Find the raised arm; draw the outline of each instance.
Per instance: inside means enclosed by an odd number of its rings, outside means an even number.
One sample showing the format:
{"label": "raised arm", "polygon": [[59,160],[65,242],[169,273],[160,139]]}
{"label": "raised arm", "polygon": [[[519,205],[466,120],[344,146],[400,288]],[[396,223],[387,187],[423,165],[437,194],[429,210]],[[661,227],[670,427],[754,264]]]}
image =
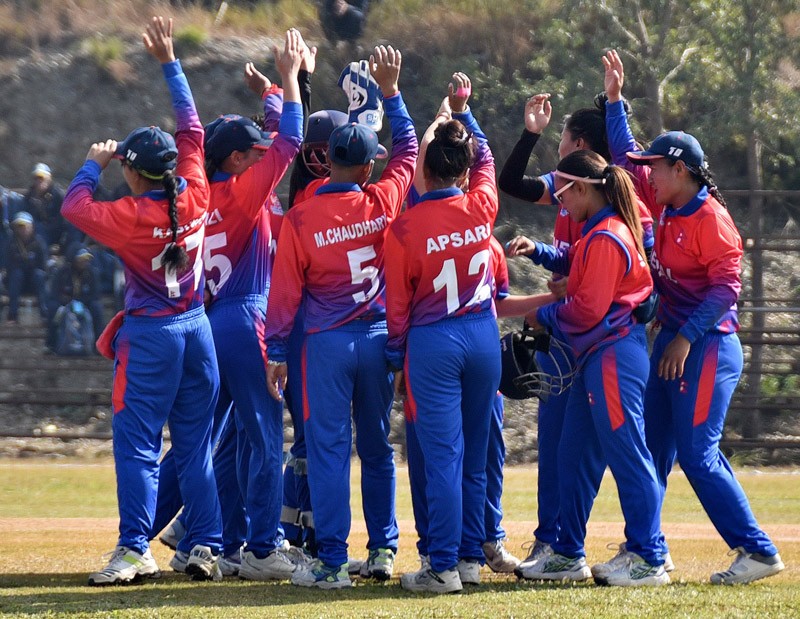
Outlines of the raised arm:
{"label": "raised arm", "polygon": [[526,176],[525,172],[534,147],[542,133],[549,123],[552,115],[552,110],[549,93],[536,94],[526,102],[524,119],[525,125],[523,132],[501,170],[498,180],[498,184],[500,189],[513,197],[527,201],[547,204],[551,202],[546,183],[539,177]]}

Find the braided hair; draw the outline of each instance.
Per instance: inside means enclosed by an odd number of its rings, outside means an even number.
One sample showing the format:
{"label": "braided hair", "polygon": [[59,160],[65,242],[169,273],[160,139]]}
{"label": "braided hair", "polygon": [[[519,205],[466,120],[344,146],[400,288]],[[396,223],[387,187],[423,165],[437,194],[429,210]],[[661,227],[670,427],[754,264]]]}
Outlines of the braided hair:
{"label": "braided hair", "polygon": [[563,158],[557,166],[557,170],[573,176],[595,180],[602,180],[602,183],[593,183],[589,185],[602,193],[607,201],[624,222],[631,232],[639,255],[644,257],[646,253],[643,246],[643,232],[637,200],[634,186],[627,171],[617,165],[610,165],[598,153],[588,150],[578,150]]}
{"label": "braided hair", "polygon": [[707,166],[698,169],[687,166],[688,169],[695,180],[708,189],[709,194],[713,196],[721,206],[727,208],[727,205],[713,177],[711,172]]}
{"label": "braided hair", "polygon": [[177,204],[178,188],[178,181],[173,170],[168,170],[164,172],[162,182],[169,201],[168,211],[172,233],[172,241],[165,252],[162,258],[162,264],[167,270],[171,270],[175,272],[181,272],[185,270],[188,264],[189,259],[185,248],[178,244],[178,229],[179,225]]}
{"label": "braided hair", "polygon": [[471,132],[458,120],[454,119],[444,123],[437,127],[434,134],[434,138],[428,146],[425,156],[424,164],[430,172],[431,176],[445,181],[450,180],[455,181],[464,175],[475,161],[477,148]]}

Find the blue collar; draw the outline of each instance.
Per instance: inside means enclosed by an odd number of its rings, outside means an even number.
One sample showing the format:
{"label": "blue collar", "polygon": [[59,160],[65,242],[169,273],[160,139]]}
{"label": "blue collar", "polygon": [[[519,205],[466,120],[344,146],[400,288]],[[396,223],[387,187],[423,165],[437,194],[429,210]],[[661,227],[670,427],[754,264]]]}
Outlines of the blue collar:
{"label": "blue collar", "polygon": [[585,235],[599,223],[606,218],[616,215],[616,212],[610,204],[604,207],[587,220],[582,229],[582,236]]}
{"label": "blue collar", "polygon": [[319,195],[329,193],[338,193],[355,191],[359,192],[363,191],[358,184],[341,182],[333,183],[329,182],[322,185],[315,191],[315,195]]}
{"label": "blue collar", "polygon": [[695,213],[705,202],[708,198],[709,195],[707,187],[703,186],[694,198],[682,207],[675,209],[672,205],[668,205],[664,211],[665,217],[680,216],[689,216]]}
{"label": "blue collar", "polygon": [[229,180],[233,175],[229,173],[224,172],[218,169],[212,176],[210,180],[211,183],[223,182]]}
{"label": "blue collar", "polygon": [[463,195],[463,191],[459,188],[454,186],[426,192],[420,197],[418,203],[424,201],[444,199],[450,197],[461,195]]}
{"label": "blue collar", "polygon": [[[142,194],[141,195],[150,199],[155,200],[166,200],[167,196],[165,190],[156,189],[148,191]],[[178,184],[177,193],[179,194],[183,192],[188,186],[186,180],[182,177],[178,177]]]}

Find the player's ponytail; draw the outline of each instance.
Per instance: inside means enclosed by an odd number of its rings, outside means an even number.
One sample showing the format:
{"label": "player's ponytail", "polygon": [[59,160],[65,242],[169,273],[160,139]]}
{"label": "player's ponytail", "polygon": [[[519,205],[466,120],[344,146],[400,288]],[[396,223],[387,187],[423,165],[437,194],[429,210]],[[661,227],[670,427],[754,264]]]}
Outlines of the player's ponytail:
{"label": "player's ponytail", "polygon": [[632,233],[640,256],[645,257],[646,253],[643,244],[643,230],[634,186],[630,177],[626,170],[616,165],[607,165],[603,172],[605,183],[601,186],[609,202],[620,216]]}
{"label": "player's ponytail", "polygon": [[167,270],[171,270],[175,272],[182,272],[187,267],[189,259],[185,248],[178,244],[178,229],[179,225],[177,204],[178,188],[178,182],[173,170],[169,170],[164,173],[162,182],[169,201],[168,213],[170,218],[170,225],[172,232],[172,241],[162,258],[162,264]]}
{"label": "player's ponytail", "polygon": [[598,153],[588,150],[578,150],[568,155],[561,160],[557,167],[557,172],[562,172],[572,178],[588,180],[587,186],[592,187],[601,192],[606,200],[629,228],[636,244],[637,250],[642,257],[646,255],[643,245],[643,232],[635,190],[632,182],[627,172],[619,166],[609,165]]}
{"label": "player's ponytail", "polygon": [[474,162],[476,154],[476,145],[472,133],[458,120],[453,119],[440,125],[435,129],[434,138],[428,146],[425,156],[424,164],[431,176],[446,182],[454,182],[465,175]]}

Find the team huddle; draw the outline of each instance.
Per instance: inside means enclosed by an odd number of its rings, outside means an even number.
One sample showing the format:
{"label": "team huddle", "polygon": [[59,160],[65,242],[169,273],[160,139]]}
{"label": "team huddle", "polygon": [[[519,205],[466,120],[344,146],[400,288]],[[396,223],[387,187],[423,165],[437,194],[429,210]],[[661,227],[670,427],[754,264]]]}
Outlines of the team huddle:
{"label": "team huddle", "polygon": [[[114,361],[113,440],[120,517],[119,538],[107,567],[88,576],[90,586],[126,583],[161,574],[148,545],[157,537],[176,551],[169,566],[198,580],[287,580],[296,585],[331,589],[351,586],[353,577],[386,581],[393,577],[399,534],[395,510],[396,475],[389,420],[394,400],[403,400],[410,485],[421,569],[400,576],[403,589],[447,594],[481,582],[481,566],[529,580],[584,581],[616,586],[666,585],[675,566],[659,521],[669,473],[677,459],[716,529],[736,555],[730,568],[710,575],[714,584],[748,583],[784,569],[776,547],[760,527],[719,445],[728,405],[743,369],[736,305],[741,286],[742,242],[693,135],[665,132],[643,150],[629,129],[622,60],[613,50],[604,56],[605,94],[565,119],[556,171],[526,176],[529,156],[553,114],[548,94],[535,95],[526,103],[524,132],[498,177],[489,143],[468,105],[473,83],[464,73],[455,73],[435,118],[419,141],[399,88],[402,54],[389,45],[346,67],[338,83],[348,97],[348,112],[309,109],[316,53],[293,28],[274,52],[281,88],[248,63],[244,81],[263,100],[263,117],[226,114],[203,126],[172,42],[173,21],[156,17],[143,34],[144,47],[162,66],[176,118],[175,137],[155,126],[137,128],[125,140],[94,143],[67,192],[61,214],[76,227],[116,252],[125,267],[125,308],[110,322],[96,345]],[[538,523],[528,557],[521,561],[505,548],[502,524],[503,398],[538,398]],[[609,561],[589,566],[584,549],[587,522],[606,466],[614,476],[625,521],[625,538]],[[501,190],[525,201],[558,206],[552,244],[518,236],[502,246],[492,235]],[[354,427],[368,540],[365,561],[348,556],[351,457]],[[554,273],[545,294],[510,295],[506,258],[524,256]],[[132,195],[109,203],[92,199],[103,169],[118,158]],[[524,331],[500,337],[496,317],[525,317]],[[291,413],[295,441],[283,463],[283,404]],[[275,189],[291,167],[286,214]],[[172,448],[161,458],[163,424],[169,425]],[[390,151],[377,138],[385,121],[391,129]],[[378,180],[372,181],[375,159],[387,159]],[[648,353],[647,324],[658,330]]]}

